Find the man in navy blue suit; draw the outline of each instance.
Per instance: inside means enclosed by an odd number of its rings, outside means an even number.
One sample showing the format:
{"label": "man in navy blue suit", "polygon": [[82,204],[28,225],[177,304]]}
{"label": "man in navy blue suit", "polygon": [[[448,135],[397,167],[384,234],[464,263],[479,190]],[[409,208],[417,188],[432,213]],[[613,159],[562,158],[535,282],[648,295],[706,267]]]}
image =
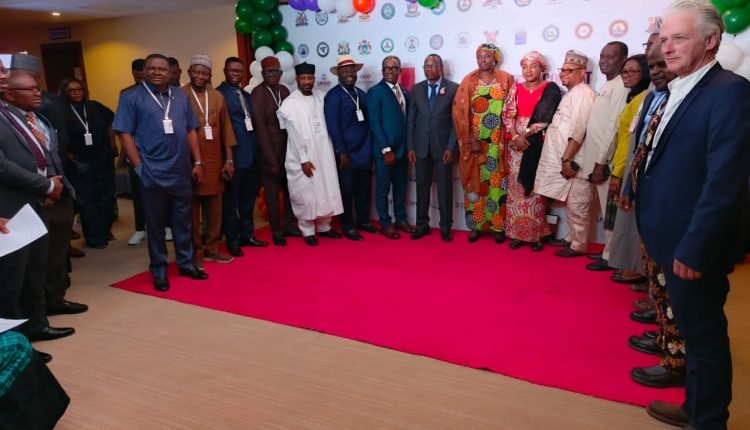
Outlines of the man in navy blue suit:
{"label": "man in navy blue suit", "polygon": [[687,416],[690,428],[698,430],[726,429],[731,398],[732,368],[726,317],[723,308],[729,289],[728,275],[743,257],[744,221],[750,213],[747,181],[750,169],[750,82],[724,69],[715,60],[724,28],[721,16],[710,3],[699,0],[678,0],[667,11],[660,32],[662,51],[669,70],[679,76],[669,84],[670,93],[651,145],[639,166],[635,191],[638,226],[649,256],[663,267],[670,301],[678,327],[685,339],[687,375],[685,403],[680,407],[662,402],[652,402],[647,409],[653,417],[672,424],[681,424]]}
{"label": "man in navy blue suit", "polygon": [[[368,114],[366,93],[355,86],[357,79],[357,73],[364,65],[355,62],[351,55],[342,55],[337,60],[337,65],[331,68],[331,72],[339,78],[339,84],[330,90],[325,96],[324,109],[326,123],[335,151],[344,212],[339,216],[344,236],[352,240],[359,241],[363,240],[357,229],[376,233],[375,229],[370,222],[370,210],[372,171],[372,146],[367,118]],[[357,220],[355,230],[354,212]]]}
{"label": "man in navy blue suit", "polygon": [[[375,201],[382,233],[389,239],[396,239],[400,237],[396,230],[400,230],[410,234],[415,231],[406,223],[406,187],[408,179],[408,161],[406,155],[406,112],[409,96],[406,90],[398,84],[401,67],[400,59],[395,56],[387,56],[382,62],[383,79],[368,91],[369,122],[373,141],[373,155],[375,160],[376,180],[376,196]],[[395,225],[389,213],[388,195],[392,187],[393,210],[396,220]]]}

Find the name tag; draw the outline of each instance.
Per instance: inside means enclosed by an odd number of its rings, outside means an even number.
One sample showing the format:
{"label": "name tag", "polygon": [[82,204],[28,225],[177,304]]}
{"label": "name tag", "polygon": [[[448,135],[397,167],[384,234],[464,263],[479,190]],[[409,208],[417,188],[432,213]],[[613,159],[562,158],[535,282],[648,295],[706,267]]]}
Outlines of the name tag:
{"label": "name tag", "polygon": [[163,120],[163,125],[165,134],[169,135],[174,134],[173,124],[171,119],[167,119]]}
{"label": "name tag", "polygon": [[205,126],[204,128],[205,136],[206,140],[213,140],[212,126]]}
{"label": "name tag", "polygon": [[246,130],[249,131],[253,131],[253,127],[251,118],[246,118],[244,119]]}
{"label": "name tag", "polygon": [[364,115],[362,110],[361,109],[357,109],[359,110],[356,110],[356,114],[358,122],[364,122]]}
{"label": "name tag", "polygon": [[93,141],[92,134],[90,133],[86,133],[84,134],[85,146],[93,146]]}

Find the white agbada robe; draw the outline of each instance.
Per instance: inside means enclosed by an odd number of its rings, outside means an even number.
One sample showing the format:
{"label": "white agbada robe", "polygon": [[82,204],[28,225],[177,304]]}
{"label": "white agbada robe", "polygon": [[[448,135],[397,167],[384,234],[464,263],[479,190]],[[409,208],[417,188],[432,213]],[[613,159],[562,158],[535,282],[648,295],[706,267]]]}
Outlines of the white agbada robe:
{"label": "white agbada robe", "polygon": [[[280,126],[288,132],[287,148],[285,166],[292,209],[297,219],[314,220],[320,217],[330,217],[343,213],[343,208],[333,147],[326,126],[324,115],[324,94],[313,88],[313,95],[307,97],[297,90],[284,100],[277,112]],[[311,162],[314,168],[312,177],[307,177],[302,170],[302,163]]]}

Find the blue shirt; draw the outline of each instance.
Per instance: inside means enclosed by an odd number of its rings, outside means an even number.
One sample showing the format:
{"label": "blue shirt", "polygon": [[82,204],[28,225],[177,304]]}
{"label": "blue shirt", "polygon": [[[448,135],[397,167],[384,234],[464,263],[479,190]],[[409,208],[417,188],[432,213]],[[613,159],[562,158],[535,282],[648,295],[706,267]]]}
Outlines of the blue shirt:
{"label": "blue shirt", "polygon": [[[183,187],[192,188],[192,173],[191,153],[187,138],[188,131],[199,128],[200,123],[184,92],[175,87],[169,87],[169,91],[160,93],[147,83],[148,88],[141,84],[121,94],[112,129],[118,132],[132,135],[141,158],[142,164],[135,169],[145,186],[174,187]],[[165,118],[165,109],[171,97],[169,116],[172,122],[173,134],[166,134],[163,122]],[[151,92],[161,104],[157,103],[149,92]]]}
{"label": "blue shirt", "polygon": [[637,142],[639,144],[643,141],[645,134],[648,129],[648,125],[656,110],[663,101],[667,96],[669,92],[668,90],[660,91],[654,89],[653,92],[654,96],[649,107],[644,106],[643,109],[647,108],[646,113],[644,116],[643,125],[642,129]]}
{"label": "blue shirt", "polygon": [[[223,94],[230,118],[237,143],[233,150],[234,163],[236,168],[243,168],[245,169],[253,167],[258,149],[257,137],[255,131],[248,131],[245,124],[245,112],[239,97],[243,97],[248,114],[252,119],[252,109],[250,99],[250,95],[245,91],[231,85],[226,82],[222,82],[216,89]],[[254,119],[253,127],[257,126]]]}
{"label": "blue shirt", "polygon": [[[324,104],[324,109],[326,124],[336,154],[344,154],[348,155],[353,166],[358,169],[371,169],[372,157],[372,146],[368,122],[367,97],[364,91],[355,87],[354,91],[350,92],[340,85],[337,85],[326,94]],[[364,118],[360,123],[357,116],[357,99]]]}
{"label": "blue shirt", "polygon": [[[435,96],[436,98],[439,94],[440,87],[442,82],[442,77],[434,84],[435,86]],[[428,102],[430,97],[431,88],[430,88],[433,84],[428,81],[427,80],[426,90],[426,94]]]}

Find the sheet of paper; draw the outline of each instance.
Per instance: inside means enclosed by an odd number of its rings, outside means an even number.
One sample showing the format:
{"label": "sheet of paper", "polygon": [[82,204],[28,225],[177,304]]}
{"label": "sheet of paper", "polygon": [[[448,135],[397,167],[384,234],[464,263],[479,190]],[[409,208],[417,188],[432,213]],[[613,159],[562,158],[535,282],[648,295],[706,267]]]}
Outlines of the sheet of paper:
{"label": "sheet of paper", "polygon": [[0,318],[0,333],[3,333],[16,327],[22,324],[28,320],[26,319],[8,319]]}
{"label": "sheet of paper", "polygon": [[27,203],[14,217],[9,220],[5,227],[11,231],[7,234],[0,233],[0,257],[4,256],[21,248],[41,237],[47,233],[47,228],[37,214]]}

